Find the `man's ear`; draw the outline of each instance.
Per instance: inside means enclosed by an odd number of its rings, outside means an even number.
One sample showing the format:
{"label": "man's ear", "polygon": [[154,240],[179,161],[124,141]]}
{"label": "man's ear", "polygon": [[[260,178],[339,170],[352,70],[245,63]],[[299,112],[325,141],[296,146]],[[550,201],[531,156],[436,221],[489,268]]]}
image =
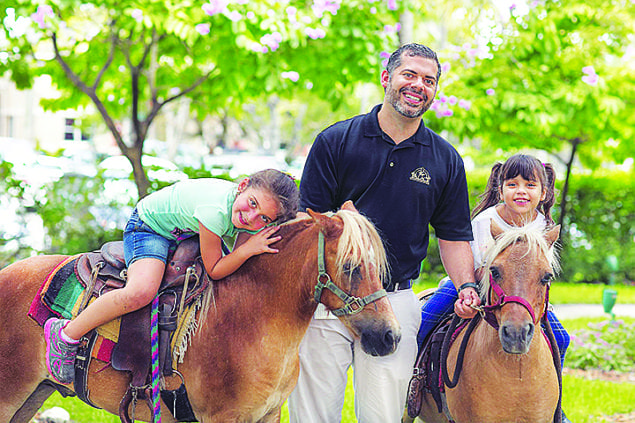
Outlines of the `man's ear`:
{"label": "man's ear", "polygon": [[380,81],[383,88],[386,89],[388,85],[390,77],[388,72],[387,70],[383,70],[381,74]]}

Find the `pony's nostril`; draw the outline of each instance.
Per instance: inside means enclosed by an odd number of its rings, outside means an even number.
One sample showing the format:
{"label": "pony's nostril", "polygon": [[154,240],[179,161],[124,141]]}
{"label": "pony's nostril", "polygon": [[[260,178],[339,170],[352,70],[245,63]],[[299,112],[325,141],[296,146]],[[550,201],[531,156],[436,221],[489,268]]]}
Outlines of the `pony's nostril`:
{"label": "pony's nostril", "polygon": [[395,341],[395,338],[392,330],[388,330],[385,334],[384,338],[385,344],[385,345],[390,346],[394,345]]}
{"label": "pony's nostril", "polygon": [[508,327],[504,325],[501,328],[503,338],[507,339],[510,336]]}
{"label": "pony's nostril", "polygon": [[535,325],[530,323],[529,325],[528,323],[527,332],[526,330],[527,335],[527,339],[531,339],[533,336],[535,328]]}

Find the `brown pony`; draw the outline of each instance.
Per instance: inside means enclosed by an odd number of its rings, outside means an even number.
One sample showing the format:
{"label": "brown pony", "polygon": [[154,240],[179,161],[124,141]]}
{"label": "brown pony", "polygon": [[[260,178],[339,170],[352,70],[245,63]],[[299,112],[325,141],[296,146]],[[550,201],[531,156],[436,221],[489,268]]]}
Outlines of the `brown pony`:
{"label": "brown pony", "polygon": [[[310,213],[306,218],[299,218],[281,225],[278,233],[283,238],[275,245],[281,252],[253,257],[231,276],[212,284],[214,302],[198,314],[199,326],[178,369],[183,376],[193,410],[199,422],[279,422],[281,407],[295,385],[299,370],[298,348],[317,304],[314,295],[318,281],[326,285],[329,279],[355,301],[349,307],[354,311],[339,318],[360,339],[367,354],[381,356],[393,353],[400,338],[400,328],[382,288],[382,279],[386,271],[386,259],[381,240],[371,223],[359,214],[348,210],[341,210],[335,214]],[[49,395],[57,389],[64,394],[72,394],[72,386],[54,385],[46,372],[44,331],[27,316],[29,305],[48,273],[66,257],[62,256],[36,256],[13,264],[0,271],[0,386],[4,386],[0,401],[0,422],[27,423]],[[129,383],[129,376],[94,359],[89,371],[88,386],[92,403],[117,415],[119,404]],[[338,290],[331,285],[323,289],[318,300],[333,310],[344,307],[344,301],[333,293]],[[321,233],[323,238],[323,258],[327,275],[318,276],[318,241]],[[140,402],[135,418],[148,422],[151,418],[150,410]],[[165,379],[168,390],[180,386],[180,377],[170,377]],[[164,403],[161,414],[163,422],[174,422]],[[363,306],[363,297],[371,302]]]}
{"label": "brown pony", "polygon": [[[503,232],[494,222],[491,231],[496,242],[488,251],[481,284],[482,301],[486,305],[480,309],[481,315],[491,323],[479,318],[466,344],[462,366],[456,367],[462,342],[470,328],[461,331],[447,352],[445,391],[448,414],[439,413],[435,402],[430,394],[424,392],[423,403],[419,418],[428,423],[448,422],[450,418],[457,423],[547,423],[556,420],[560,389],[557,368],[560,359],[553,360],[550,344],[557,350],[552,338],[550,343],[540,331],[540,322],[546,310],[549,286],[554,273],[558,270],[558,263],[552,247],[559,234],[559,226],[546,231],[531,229],[527,226]],[[412,421],[405,414],[404,421]]]}

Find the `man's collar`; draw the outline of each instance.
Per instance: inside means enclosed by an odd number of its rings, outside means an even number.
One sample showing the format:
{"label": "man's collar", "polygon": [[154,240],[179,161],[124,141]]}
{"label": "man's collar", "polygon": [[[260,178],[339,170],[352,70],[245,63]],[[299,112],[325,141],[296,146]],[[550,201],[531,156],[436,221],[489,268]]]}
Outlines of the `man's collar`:
{"label": "man's collar", "polygon": [[[385,133],[384,133],[379,125],[378,116],[378,112],[381,110],[382,104],[377,104],[363,119],[363,135],[367,137],[378,137],[383,138]],[[424,145],[430,145],[430,136],[422,119],[420,120],[420,124],[414,136],[410,138],[416,143]],[[388,139],[390,138],[386,135]]]}

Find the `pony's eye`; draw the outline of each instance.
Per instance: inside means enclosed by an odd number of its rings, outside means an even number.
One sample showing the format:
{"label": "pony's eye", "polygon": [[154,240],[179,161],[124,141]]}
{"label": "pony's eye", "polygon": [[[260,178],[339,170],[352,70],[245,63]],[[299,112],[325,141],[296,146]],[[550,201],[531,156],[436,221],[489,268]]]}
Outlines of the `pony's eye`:
{"label": "pony's eye", "polygon": [[541,282],[541,284],[546,285],[547,285],[552,282],[554,275],[548,272],[542,277]]}
{"label": "pony's eye", "polygon": [[346,274],[350,277],[358,277],[360,274],[360,267],[350,263],[345,263],[343,266],[343,270],[345,274]]}
{"label": "pony's eye", "polygon": [[493,266],[491,267],[490,268],[491,276],[496,280],[498,280],[502,277],[498,268],[494,266]]}

